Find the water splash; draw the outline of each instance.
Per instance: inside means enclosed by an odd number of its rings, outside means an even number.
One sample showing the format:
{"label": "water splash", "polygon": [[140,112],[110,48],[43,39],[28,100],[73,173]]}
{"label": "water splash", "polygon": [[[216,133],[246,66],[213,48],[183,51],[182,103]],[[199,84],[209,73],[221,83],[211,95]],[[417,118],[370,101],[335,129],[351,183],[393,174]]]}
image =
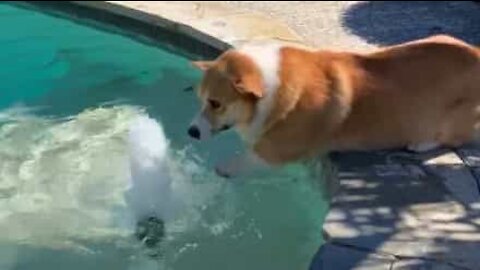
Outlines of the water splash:
{"label": "water splash", "polygon": [[126,153],[122,138],[128,127],[129,119],[140,113],[132,107],[119,107],[108,109],[87,110],[68,122],[42,118],[29,114],[14,114],[0,126],[0,228],[3,232],[0,239],[51,246],[66,245],[65,239],[76,238],[81,239],[90,238],[94,235],[99,237],[122,233],[112,225],[113,209],[122,207],[121,194],[122,187],[126,181]]}
{"label": "water splash", "polygon": [[[320,229],[325,205],[301,168],[291,167],[260,178],[226,181],[216,176],[203,161],[195,156],[195,149],[174,149],[163,132],[162,125],[146,115],[142,109],[129,106],[114,106],[88,110],[67,119],[46,119],[31,114],[26,110],[3,111],[0,129],[0,242],[0,269],[11,269],[20,264],[35,265],[35,269],[50,269],[61,262],[73,269],[89,269],[94,261],[96,269],[191,269],[193,265],[201,269],[212,269],[215,265],[222,269],[243,269],[250,267],[265,269],[290,269],[307,264],[321,240]],[[136,222],[154,215],[164,222],[164,236],[159,247],[162,257],[152,260],[146,256],[141,243],[133,237]],[[30,261],[26,263],[20,254],[28,254]]]}
{"label": "water splash", "polygon": [[132,123],[129,132],[129,145],[130,167],[131,173],[129,189],[126,195],[128,205],[132,210],[136,220],[141,220],[153,216],[164,220],[171,219],[174,211],[177,206],[176,198],[173,197],[171,184],[172,180],[168,174],[167,159],[168,142],[160,125],[154,120],[145,116],[135,119]]}
{"label": "water splash", "polygon": [[136,235],[138,239],[144,241],[148,247],[153,248],[157,246],[164,236],[165,224],[175,218],[181,207],[182,203],[181,199],[173,192],[171,171],[168,160],[168,142],[161,126],[153,119],[146,116],[141,116],[132,121],[129,131],[128,143],[129,147],[130,171],[129,187],[125,195],[127,204],[136,222]]}

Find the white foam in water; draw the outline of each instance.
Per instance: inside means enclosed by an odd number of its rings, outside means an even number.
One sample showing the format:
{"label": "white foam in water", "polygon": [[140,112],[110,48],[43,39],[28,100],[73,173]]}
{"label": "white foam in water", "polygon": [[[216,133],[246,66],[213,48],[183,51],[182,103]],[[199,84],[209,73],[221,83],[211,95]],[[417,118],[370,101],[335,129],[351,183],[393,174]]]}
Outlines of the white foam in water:
{"label": "white foam in water", "polygon": [[[165,173],[182,175],[171,168],[181,167],[166,164],[174,162],[168,158],[168,144],[161,126],[155,121],[147,117],[142,110],[127,105],[88,110],[67,119],[56,120],[35,116],[27,109],[19,107],[0,112],[0,232],[0,270],[18,269],[18,265],[32,269],[46,270],[61,265],[72,263],[71,269],[90,269],[91,263],[97,261],[99,269],[118,269],[129,265],[135,269],[158,269],[158,265],[149,263],[147,258],[138,255],[138,241],[132,237],[135,221],[147,215],[157,215],[163,219],[169,219],[178,205],[169,194],[173,187],[171,179]],[[181,180],[189,177],[175,177]],[[176,187],[177,193],[182,190]]]}
{"label": "white foam in water", "polygon": [[172,181],[172,177],[169,172],[168,160],[168,142],[161,126],[153,119],[146,116],[140,116],[132,121],[129,131],[128,143],[129,147],[130,171],[130,182],[128,191],[126,193],[126,200],[137,221],[153,216],[165,221],[171,220],[180,206],[180,199],[173,194]]}
{"label": "white foam in water", "polygon": [[116,214],[121,213],[119,219],[124,219],[123,211],[113,211],[122,208],[122,195],[126,185],[128,172],[125,145],[122,141],[128,127],[128,123],[142,112],[132,107],[103,108],[85,111],[67,121],[59,121],[42,118],[29,114],[27,110],[3,111],[0,127],[0,231],[0,240],[34,244],[49,247],[74,245],[70,239],[98,239],[124,234],[123,227],[115,227]]}
{"label": "white foam in water", "polygon": [[198,229],[199,225],[204,223],[201,208],[205,209],[212,200],[224,187],[224,180],[213,177],[190,158],[186,158],[184,151],[172,151],[169,147],[169,142],[160,123],[146,115],[142,114],[131,120],[128,133],[127,149],[128,149],[130,175],[125,196],[125,201],[133,217],[130,230],[135,230],[136,222],[140,222],[152,217],[160,219],[165,225],[169,240],[176,241],[188,233]]}
{"label": "white foam in water", "polygon": [[[129,105],[87,110],[67,119],[55,120],[29,115],[29,110],[18,109],[0,112],[0,269],[53,269],[59,265],[68,265],[71,270],[100,269],[164,270],[211,269],[298,269],[298,265],[305,264],[318,246],[323,203],[298,170],[292,171],[297,181],[281,174],[263,179],[253,179],[236,184],[214,176],[214,172],[200,160],[193,159],[192,152],[171,148],[161,125],[138,108]],[[161,241],[162,260],[154,261],[144,255],[145,247],[134,236],[136,222],[153,215],[165,221],[165,236]]]}

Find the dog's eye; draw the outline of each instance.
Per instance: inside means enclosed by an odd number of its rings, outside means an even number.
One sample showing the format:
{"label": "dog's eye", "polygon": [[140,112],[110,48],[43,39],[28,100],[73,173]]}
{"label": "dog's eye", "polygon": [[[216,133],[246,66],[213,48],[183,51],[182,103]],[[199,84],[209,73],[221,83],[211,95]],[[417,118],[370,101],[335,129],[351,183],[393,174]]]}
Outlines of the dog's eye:
{"label": "dog's eye", "polygon": [[216,101],[218,100],[209,99],[208,102],[209,106],[214,110],[216,110],[220,108],[221,106],[220,102]]}

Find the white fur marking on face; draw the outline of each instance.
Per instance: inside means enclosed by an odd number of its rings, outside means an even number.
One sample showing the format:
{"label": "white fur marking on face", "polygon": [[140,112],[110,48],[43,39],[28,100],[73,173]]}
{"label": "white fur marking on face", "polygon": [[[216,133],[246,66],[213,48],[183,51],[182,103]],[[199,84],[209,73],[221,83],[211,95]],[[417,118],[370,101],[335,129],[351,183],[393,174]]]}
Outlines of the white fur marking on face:
{"label": "white fur marking on face", "polygon": [[255,141],[261,134],[263,126],[272,109],[274,101],[275,94],[280,84],[279,74],[280,68],[280,61],[281,55],[280,53],[281,45],[272,43],[268,44],[262,44],[249,44],[239,48],[239,52],[250,57],[261,71],[264,83],[265,94],[257,103],[255,114],[246,135],[245,140],[250,143],[254,143]]}
{"label": "white fur marking on face", "polygon": [[208,120],[204,117],[203,110],[196,115],[192,122],[191,126],[195,126],[199,129],[200,133],[200,140],[204,140],[210,138],[212,134],[211,126]]}

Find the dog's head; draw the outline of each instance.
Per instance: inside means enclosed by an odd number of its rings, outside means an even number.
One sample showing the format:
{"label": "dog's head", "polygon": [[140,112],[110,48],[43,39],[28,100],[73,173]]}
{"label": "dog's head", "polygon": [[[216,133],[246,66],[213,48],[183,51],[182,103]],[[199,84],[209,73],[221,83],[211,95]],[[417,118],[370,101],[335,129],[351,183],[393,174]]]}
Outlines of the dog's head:
{"label": "dog's head", "polygon": [[229,50],[213,61],[201,61],[193,62],[193,65],[203,71],[204,74],[200,85],[197,91],[201,104],[201,110],[194,119],[188,130],[188,134],[193,138],[202,140],[210,137],[222,131],[235,127],[246,125],[250,122],[253,116],[256,102],[264,96],[263,82],[262,75],[259,69],[249,57],[234,50]]}

